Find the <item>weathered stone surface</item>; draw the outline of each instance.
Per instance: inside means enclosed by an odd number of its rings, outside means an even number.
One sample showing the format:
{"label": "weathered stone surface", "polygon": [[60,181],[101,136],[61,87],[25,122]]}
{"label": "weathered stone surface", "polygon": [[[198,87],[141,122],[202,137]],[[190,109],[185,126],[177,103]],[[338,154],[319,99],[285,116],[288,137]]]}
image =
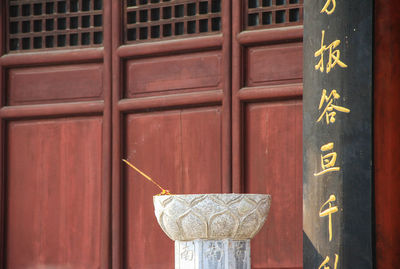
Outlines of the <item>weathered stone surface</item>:
{"label": "weathered stone surface", "polygon": [[175,241],[175,269],[251,269],[250,252],[250,240],[234,240],[230,239],[218,240],[204,240],[199,239],[192,241]]}
{"label": "weathered stone surface", "polygon": [[163,230],[172,240],[187,241],[191,241],[197,239],[204,239],[215,240],[228,239],[241,240],[253,238],[263,225],[267,217],[269,211],[271,199],[270,195],[262,194],[194,194],[192,195],[174,195],[154,196],[153,199],[155,210],[155,214],[158,222]]}

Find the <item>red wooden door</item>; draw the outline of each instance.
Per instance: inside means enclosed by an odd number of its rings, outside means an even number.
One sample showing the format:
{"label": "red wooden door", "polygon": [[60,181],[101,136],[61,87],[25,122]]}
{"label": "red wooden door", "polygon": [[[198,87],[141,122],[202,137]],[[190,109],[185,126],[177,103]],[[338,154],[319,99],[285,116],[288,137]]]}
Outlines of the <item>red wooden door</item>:
{"label": "red wooden door", "polygon": [[252,267],[261,269],[274,268],[302,268],[302,96],[302,23],[303,17],[302,0],[248,0],[233,6],[233,18],[241,18],[232,20],[233,35],[232,42],[232,127],[233,192],[268,193],[272,195],[271,209],[266,224],[252,242]]}
{"label": "red wooden door", "polygon": [[[229,1],[186,1],[139,1],[113,2],[113,78],[113,137],[113,268],[174,268],[174,244],[160,229],[154,217],[152,197],[160,191],[144,179],[140,175],[121,163],[121,158],[126,158],[159,182],[173,193],[212,193],[227,192],[231,191],[230,146],[230,57]],[[123,25],[118,18],[125,18]]]}
{"label": "red wooden door", "polygon": [[0,131],[2,151],[1,158],[1,241],[0,267],[16,269],[37,268],[110,268],[110,228],[111,122],[111,81],[110,2],[98,0],[90,1],[34,1],[16,0],[12,1],[1,1],[0,80],[1,88]]}
{"label": "red wooden door", "polygon": [[174,193],[237,192],[271,193],[273,197],[271,213],[266,226],[254,240],[252,248],[253,268],[301,268],[301,164],[302,26],[302,0],[250,0],[236,1],[214,0],[127,0],[123,1],[99,0],[64,0],[42,1],[14,0],[2,2],[0,46],[0,82],[2,86],[0,118],[2,180],[1,245],[0,259],[4,268],[173,268],[173,243],[160,229],[153,214],[152,197],[159,190],[122,164],[121,158],[126,158]]}

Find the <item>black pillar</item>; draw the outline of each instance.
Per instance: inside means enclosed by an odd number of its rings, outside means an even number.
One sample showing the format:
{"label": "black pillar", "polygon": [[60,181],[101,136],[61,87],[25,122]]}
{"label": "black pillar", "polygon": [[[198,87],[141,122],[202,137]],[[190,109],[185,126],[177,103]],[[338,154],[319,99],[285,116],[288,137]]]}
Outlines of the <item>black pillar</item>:
{"label": "black pillar", "polygon": [[304,269],[333,268],[337,269],[354,268],[367,269],[373,267],[372,216],[372,91],[373,0],[304,0],[304,58],[303,165],[303,195]]}

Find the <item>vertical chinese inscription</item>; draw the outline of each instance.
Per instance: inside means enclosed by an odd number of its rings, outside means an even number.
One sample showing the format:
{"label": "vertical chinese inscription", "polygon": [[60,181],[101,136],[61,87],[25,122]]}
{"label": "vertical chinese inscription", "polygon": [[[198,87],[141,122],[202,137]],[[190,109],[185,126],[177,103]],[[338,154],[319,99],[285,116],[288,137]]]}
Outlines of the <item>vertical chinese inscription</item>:
{"label": "vertical chinese inscription", "polygon": [[[332,194],[328,200],[322,205],[320,209],[319,214],[320,217],[324,217],[329,216],[329,220],[328,225],[329,237],[329,241],[332,241],[333,234],[332,229],[332,214],[338,212],[338,207],[336,206],[332,206],[332,203],[336,201],[336,196]],[[328,206],[328,208],[324,210],[323,209],[327,204]]]}
{"label": "vertical chinese inscription", "polygon": [[[325,13],[329,15],[333,13],[336,7],[336,0],[328,0],[323,7],[320,12],[321,13],[325,12]],[[329,10],[327,9],[330,8]]]}
{"label": "vertical chinese inscription", "polygon": [[[372,22],[373,0],[363,0],[343,1],[337,0],[305,0],[304,35],[304,85],[303,108],[303,201],[304,205],[303,218],[304,235],[303,239],[304,269],[372,268],[372,241],[371,237],[372,209],[371,193],[372,181],[372,49]],[[361,14],[355,14],[354,10],[362,10]],[[366,222],[359,222],[361,218]]]}
{"label": "vertical chinese inscription", "polygon": [[314,54],[315,57],[319,57],[319,62],[315,65],[315,69],[318,70],[323,73],[324,71],[324,55],[327,50],[328,52],[328,60],[326,66],[326,73],[328,73],[334,68],[336,64],[343,68],[347,68],[348,66],[340,60],[340,50],[336,48],[339,46],[341,41],[339,40],[332,41],[327,47],[324,43],[325,32],[326,31],[322,30],[321,39],[321,46]]}
{"label": "vertical chinese inscription", "polygon": [[326,155],[321,155],[321,166],[322,170],[317,173],[314,173],[314,176],[319,176],[329,172],[339,171],[341,167],[335,166],[337,157],[337,153],[333,151],[334,144],[335,143],[331,142],[321,146],[321,151]]}
{"label": "vertical chinese inscription", "polygon": [[341,97],[335,89],[331,91],[329,95],[327,95],[327,90],[323,88],[321,98],[319,105],[318,110],[322,111],[322,112],[316,122],[320,122],[324,117],[326,120],[326,124],[333,124],[336,120],[336,111],[338,112],[349,113],[350,109],[341,106],[335,105],[336,101]]}

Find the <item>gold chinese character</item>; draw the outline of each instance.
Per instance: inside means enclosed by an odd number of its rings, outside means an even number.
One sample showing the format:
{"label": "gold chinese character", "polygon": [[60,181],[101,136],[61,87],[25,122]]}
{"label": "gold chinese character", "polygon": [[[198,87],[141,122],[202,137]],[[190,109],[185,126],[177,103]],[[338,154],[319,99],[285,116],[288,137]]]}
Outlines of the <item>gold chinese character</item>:
{"label": "gold chinese character", "polygon": [[[322,217],[329,216],[328,226],[329,236],[329,241],[333,240],[332,239],[332,217],[331,215],[339,211],[337,206],[333,206],[332,208],[332,202],[336,201],[336,199],[335,195],[330,195],[329,199],[322,205],[319,212],[319,216]],[[328,208],[323,211],[322,212],[323,208],[328,204]]]}
{"label": "gold chinese character", "polygon": [[[328,269],[332,268],[328,265],[330,259],[328,255],[319,267],[318,269]],[[338,259],[339,261],[339,255],[337,254],[335,254],[335,261],[333,269],[337,269]]]}
{"label": "gold chinese character", "polygon": [[[322,154],[321,157],[321,163],[322,171],[318,172],[319,173],[314,173],[314,176],[319,176],[328,172],[337,171],[341,170],[340,169],[340,167],[336,167],[334,166],[337,158],[337,154],[336,152],[332,152],[323,156]],[[321,147],[321,151],[329,151],[333,149],[334,145],[333,141]]]}
{"label": "gold chinese character", "polygon": [[324,52],[328,50],[329,50],[329,55],[328,62],[326,66],[326,73],[329,73],[333,67],[337,64],[342,68],[346,68],[347,66],[346,64],[341,61],[340,60],[340,50],[336,49],[337,50],[333,50],[340,44],[341,40],[336,40],[333,42],[328,46],[324,45],[324,41],[325,31],[323,30],[322,29],[321,47],[320,49],[316,51],[314,55],[315,57],[319,57],[320,55],[320,59],[317,65],[315,65],[315,70],[320,70],[320,72],[324,72]]}
{"label": "gold chinese character", "polygon": [[[327,0],[324,6],[320,12],[321,13],[325,12],[326,13],[329,15],[333,13],[336,7],[336,0]],[[332,4],[332,8],[329,10],[328,11],[328,7],[331,5],[329,4]]]}
{"label": "gold chinese character", "polygon": [[318,108],[320,111],[324,103],[327,103],[322,113],[318,119],[317,122],[321,121],[324,115],[325,115],[327,124],[332,123],[336,122],[335,121],[336,112],[334,110],[341,112],[348,113],[350,112],[350,110],[344,107],[338,106],[333,104],[334,101],[340,98],[340,96],[337,92],[336,90],[332,90],[328,97],[326,89],[323,89],[321,98],[320,103]]}

